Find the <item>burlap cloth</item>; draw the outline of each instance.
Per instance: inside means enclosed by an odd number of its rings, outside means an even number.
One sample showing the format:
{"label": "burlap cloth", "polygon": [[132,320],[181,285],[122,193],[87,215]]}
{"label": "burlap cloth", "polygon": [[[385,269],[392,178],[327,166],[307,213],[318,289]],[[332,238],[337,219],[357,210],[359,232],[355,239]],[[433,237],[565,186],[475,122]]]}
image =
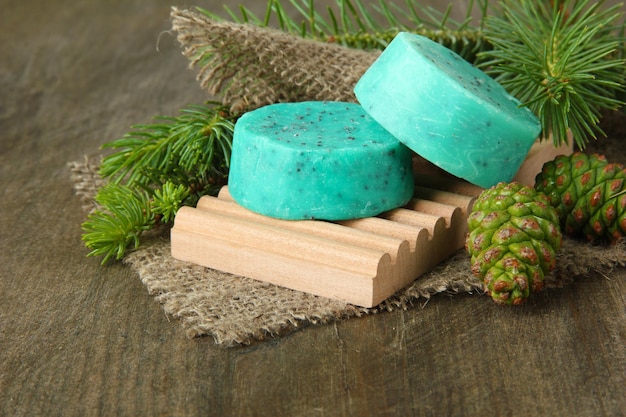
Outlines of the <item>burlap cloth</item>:
{"label": "burlap cloth", "polygon": [[[212,336],[218,345],[235,346],[282,335],[307,325],[328,323],[333,321],[424,305],[429,298],[440,293],[448,294],[482,292],[482,283],[469,272],[469,255],[460,251],[378,306],[368,309],[333,300],[327,299],[179,261],[171,257],[168,230],[161,229],[142,236],[142,245],[127,255],[123,262],[136,271],[149,293],[161,304],[168,315],[180,319],[189,337]],[[221,97],[224,103],[240,111],[279,101],[330,100],[354,101],[351,88],[378,53],[345,49],[341,46],[301,39],[278,31],[226,22],[215,22],[195,12],[174,9],[172,13],[173,28],[192,66],[200,66],[199,80],[211,95]],[[593,270],[607,275],[614,267],[626,265],[625,245],[595,246],[565,238],[554,273],[546,279],[546,288],[562,287]],[[104,182],[97,172],[98,160],[86,160],[69,163],[75,193],[81,198],[86,213],[95,208],[94,197]]]}
{"label": "burlap cloth", "polygon": [[212,20],[197,12],[171,8],[172,27],[183,50],[183,54],[189,58],[191,67],[199,67],[198,78],[201,86],[212,96],[218,97],[235,112],[251,109],[277,102],[295,102],[311,100],[346,101],[356,101],[352,89],[360,77],[379,55],[379,51],[365,51],[346,48],[336,44],[300,38],[281,31],[251,25]]}

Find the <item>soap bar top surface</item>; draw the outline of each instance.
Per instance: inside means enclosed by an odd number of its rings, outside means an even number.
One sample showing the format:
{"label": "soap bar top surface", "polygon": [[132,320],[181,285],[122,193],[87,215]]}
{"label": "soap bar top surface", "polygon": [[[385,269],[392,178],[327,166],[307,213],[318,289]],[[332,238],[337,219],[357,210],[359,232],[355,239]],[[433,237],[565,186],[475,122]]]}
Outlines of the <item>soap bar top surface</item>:
{"label": "soap bar top surface", "polygon": [[454,52],[423,36],[403,32],[398,34],[357,83],[354,90],[357,99],[370,115],[397,138],[421,156],[450,173],[482,187],[488,187],[502,181],[510,181],[516,173],[541,130],[540,122],[530,110],[524,107],[497,82]]}
{"label": "soap bar top surface", "polygon": [[290,220],[309,219],[342,220],[373,216],[408,203],[413,194],[412,152],[379,125],[358,104],[339,102],[311,102],[273,104],[245,113],[235,124],[229,178],[229,193],[240,205],[263,215]]}

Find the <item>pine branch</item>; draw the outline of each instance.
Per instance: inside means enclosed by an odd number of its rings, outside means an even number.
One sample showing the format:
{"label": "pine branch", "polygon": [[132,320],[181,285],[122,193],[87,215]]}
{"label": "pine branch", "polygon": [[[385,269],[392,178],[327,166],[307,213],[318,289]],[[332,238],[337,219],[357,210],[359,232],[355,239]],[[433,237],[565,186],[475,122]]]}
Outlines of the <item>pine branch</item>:
{"label": "pine branch", "polygon": [[567,132],[571,129],[576,145],[582,149],[590,139],[604,134],[598,125],[602,109],[615,109],[624,104],[616,96],[624,87],[624,59],[616,54],[622,41],[616,35],[616,21],[621,14],[622,4],[602,10],[602,2],[576,1],[566,0],[552,3],[524,0],[506,0],[502,2],[503,16],[490,16],[486,22],[485,35],[494,48],[479,54],[485,60],[479,65],[484,69],[535,113],[542,123],[544,137],[552,135],[555,146],[568,141]]}
{"label": "pine branch", "polygon": [[102,264],[111,259],[121,259],[129,248],[138,248],[142,234],[159,224],[172,222],[179,208],[185,205],[194,205],[202,195],[215,194],[227,181],[233,130],[236,116],[230,115],[223,107],[215,105],[186,107],[178,117],[156,117],[158,122],[150,125],[138,125],[121,139],[106,144],[102,147],[119,150],[104,159],[98,172],[111,182],[100,189],[95,199],[101,208],[92,213],[82,225],[84,243],[91,251],[88,256],[103,256]]}
{"label": "pine branch", "polygon": [[[474,62],[477,53],[491,48],[482,35],[483,21],[487,15],[488,0],[470,0],[465,18],[460,22],[450,19],[452,5],[448,6],[444,12],[428,7],[419,6],[415,0],[406,0],[406,4],[402,6],[383,0],[365,6],[361,0],[338,0],[336,9],[328,7],[326,18],[318,11],[313,0],[288,0],[290,6],[294,8],[301,19],[292,18],[280,0],[268,0],[266,11],[263,17],[258,16],[244,6],[239,6],[239,14],[226,6],[225,8],[233,22],[253,24],[262,27],[269,27],[275,19],[278,28],[285,32],[303,37],[359,49],[384,49],[399,32],[404,31],[420,34],[436,41],[458,53],[470,62]],[[205,9],[196,8],[202,13],[215,20],[223,20],[218,16]],[[472,15],[477,7],[480,14],[478,25],[473,26]]]}
{"label": "pine branch", "polygon": [[116,183],[147,188],[162,186],[166,181],[171,180],[201,189],[207,186],[223,184],[228,174],[228,170],[235,116],[231,115],[226,108],[214,103],[205,106],[193,105],[181,110],[181,114],[176,117],[155,117],[156,123],[147,125],[134,125],[130,133],[125,134],[122,138],[103,145],[103,149],[114,149],[118,151],[103,159],[99,172],[102,177]]}
{"label": "pine branch", "polygon": [[101,188],[95,198],[97,203],[103,208],[92,213],[82,225],[83,233],[82,239],[91,251],[87,256],[103,256],[102,265],[111,258],[118,260],[122,258],[129,247],[137,248],[140,242],[139,237],[143,232],[152,228],[155,223],[155,217],[150,205],[147,192],[140,190],[134,190],[129,187],[117,184],[111,184]]}

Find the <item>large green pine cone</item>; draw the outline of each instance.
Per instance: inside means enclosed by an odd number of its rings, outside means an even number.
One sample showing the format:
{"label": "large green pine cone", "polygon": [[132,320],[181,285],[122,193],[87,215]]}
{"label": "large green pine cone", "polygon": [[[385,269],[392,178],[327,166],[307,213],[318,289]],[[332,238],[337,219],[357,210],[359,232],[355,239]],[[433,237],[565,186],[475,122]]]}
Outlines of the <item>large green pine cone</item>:
{"label": "large green pine cone", "polygon": [[561,238],[557,213],[546,196],[529,187],[516,183],[500,183],[481,193],[475,202],[468,218],[469,233],[466,242],[466,248],[471,256],[471,270],[477,276],[483,279],[486,290],[497,303],[506,304],[520,304],[526,301],[530,294],[543,289],[545,275],[554,268],[556,261],[556,254],[560,248]]}
{"label": "large green pine cone", "polygon": [[590,155],[580,152],[567,156],[562,155],[544,164],[541,173],[536,176],[535,189],[546,194],[557,211],[563,233],[570,236],[584,236],[590,241],[606,239],[614,242],[626,236],[626,170],[621,164],[609,163],[604,156],[595,154]]}

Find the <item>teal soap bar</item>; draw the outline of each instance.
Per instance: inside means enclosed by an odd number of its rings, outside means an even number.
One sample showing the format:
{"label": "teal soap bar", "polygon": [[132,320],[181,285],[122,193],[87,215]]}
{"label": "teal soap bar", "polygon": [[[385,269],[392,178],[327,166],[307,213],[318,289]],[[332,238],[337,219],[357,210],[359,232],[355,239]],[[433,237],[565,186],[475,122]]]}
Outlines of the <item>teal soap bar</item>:
{"label": "teal soap bar", "polygon": [[540,122],[530,110],[524,107],[499,84],[483,72],[464,60],[456,53],[425,37],[404,32],[399,33],[355,85],[354,92],[359,102],[370,115],[399,140],[427,160],[454,175],[482,187],[489,187],[501,181],[508,182],[512,180],[541,131]]}
{"label": "teal soap bar", "polygon": [[235,126],[228,184],[231,197],[242,206],[263,215],[288,220],[314,219],[343,220],[373,216],[405,204],[411,199],[414,190],[411,151],[378,124],[356,103],[310,101],[310,102],[272,104],[246,113],[238,119]]}

